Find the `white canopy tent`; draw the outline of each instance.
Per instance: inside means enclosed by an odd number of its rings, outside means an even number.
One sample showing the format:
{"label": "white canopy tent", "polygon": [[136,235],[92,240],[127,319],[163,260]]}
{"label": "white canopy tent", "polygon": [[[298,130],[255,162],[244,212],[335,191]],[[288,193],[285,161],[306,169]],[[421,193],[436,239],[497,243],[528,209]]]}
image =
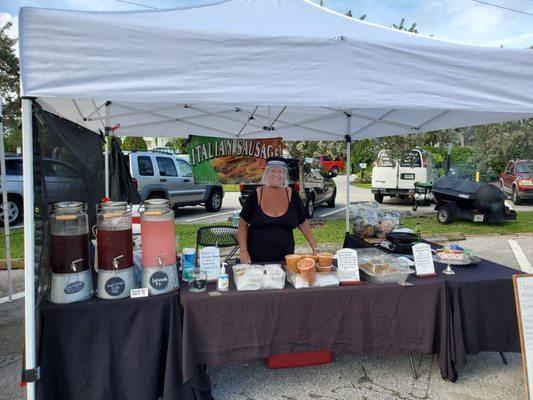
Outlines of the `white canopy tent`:
{"label": "white canopy tent", "polygon": [[[239,138],[282,137],[286,140],[346,140],[348,166],[350,140],[423,132],[533,117],[533,51],[470,46],[425,37],[378,26],[341,15],[306,0],[229,0],[211,5],[171,10],[131,12],[88,12],[23,8],[20,13],[20,62],[23,103],[24,203],[26,284],[26,367],[35,368],[34,305],[34,257],[31,99],[36,100],[45,109],[95,131],[120,125],[116,135],[185,137],[191,134]],[[34,384],[28,384],[28,398],[34,398]],[[349,188],[347,184],[347,201],[349,206]]]}

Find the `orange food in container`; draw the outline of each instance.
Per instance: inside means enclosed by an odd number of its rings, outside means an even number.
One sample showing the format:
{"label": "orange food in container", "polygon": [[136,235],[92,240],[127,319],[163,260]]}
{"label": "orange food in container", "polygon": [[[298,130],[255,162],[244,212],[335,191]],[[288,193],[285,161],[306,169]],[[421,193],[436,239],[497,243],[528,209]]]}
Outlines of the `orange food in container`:
{"label": "orange food in container", "polygon": [[332,265],[333,263],[333,254],[324,252],[325,253],[319,253],[317,254],[319,267],[320,266],[325,267],[328,267]]}
{"label": "orange food in container", "polygon": [[315,273],[315,261],[311,258],[306,257],[297,262],[297,267],[301,275],[310,283],[313,284],[316,278]]}
{"label": "orange food in container", "polygon": [[299,261],[303,258],[303,256],[298,254],[290,254],[285,256],[286,265],[287,269],[294,273],[298,273],[299,271],[297,265]]}
{"label": "orange food in container", "polygon": [[322,266],[318,265],[317,268],[318,272],[329,272],[333,271],[333,265],[327,266]]}

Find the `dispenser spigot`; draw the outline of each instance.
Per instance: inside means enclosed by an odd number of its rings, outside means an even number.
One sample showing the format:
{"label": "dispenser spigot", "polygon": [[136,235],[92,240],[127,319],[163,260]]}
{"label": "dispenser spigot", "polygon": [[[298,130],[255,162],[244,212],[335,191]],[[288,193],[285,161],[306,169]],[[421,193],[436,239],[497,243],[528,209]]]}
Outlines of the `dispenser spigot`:
{"label": "dispenser spigot", "polygon": [[157,256],[157,261],[158,267],[162,268],[163,266],[164,268],[164,262],[162,257],[167,254],[166,253],[166,252],[163,253]]}
{"label": "dispenser spigot", "polygon": [[113,259],[113,268],[116,270],[120,269],[119,268],[119,260],[123,258],[123,255],[120,255],[114,258]]}
{"label": "dispenser spigot", "polygon": [[81,262],[84,260],[81,258],[73,261],[72,261],[71,265],[71,269],[73,272],[77,272],[76,264]]}

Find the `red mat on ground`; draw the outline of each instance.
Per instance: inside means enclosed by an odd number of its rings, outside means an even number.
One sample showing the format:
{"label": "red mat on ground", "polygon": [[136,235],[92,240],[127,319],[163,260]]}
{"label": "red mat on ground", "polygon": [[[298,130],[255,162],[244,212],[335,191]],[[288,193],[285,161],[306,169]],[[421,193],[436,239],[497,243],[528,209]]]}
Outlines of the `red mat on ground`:
{"label": "red mat on ground", "polygon": [[333,353],[330,351],[323,350],[321,351],[290,353],[270,356],[266,360],[268,368],[274,369],[285,368],[309,366],[325,364],[332,362],[333,358]]}

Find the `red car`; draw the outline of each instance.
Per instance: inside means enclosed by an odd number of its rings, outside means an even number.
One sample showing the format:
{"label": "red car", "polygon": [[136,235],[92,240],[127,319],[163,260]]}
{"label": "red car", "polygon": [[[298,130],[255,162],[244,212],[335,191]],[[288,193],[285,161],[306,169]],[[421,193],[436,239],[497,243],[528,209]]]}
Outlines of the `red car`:
{"label": "red car", "polygon": [[338,157],[334,159],[328,156],[324,155],[319,155],[318,160],[324,167],[324,168],[334,176],[338,175],[339,171],[344,170],[345,166],[345,162],[342,158]]}
{"label": "red car", "polygon": [[521,204],[522,200],[527,199],[533,199],[533,160],[515,160],[513,161],[509,161],[505,170],[505,171],[500,174],[500,186],[504,192],[512,195],[512,200],[514,204]]}

